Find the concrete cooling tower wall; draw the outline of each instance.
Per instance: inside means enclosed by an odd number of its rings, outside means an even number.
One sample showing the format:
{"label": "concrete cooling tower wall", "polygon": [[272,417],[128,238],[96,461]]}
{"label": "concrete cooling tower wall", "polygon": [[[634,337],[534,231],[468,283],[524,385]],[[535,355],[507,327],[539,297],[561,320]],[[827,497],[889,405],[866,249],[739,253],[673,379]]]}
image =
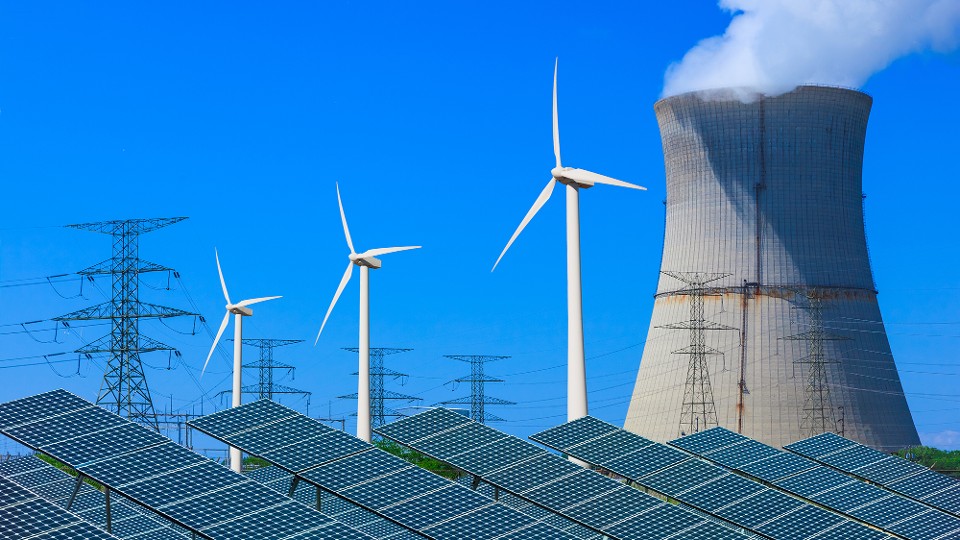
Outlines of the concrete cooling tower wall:
{"label": "concrete cooling tower wall", "polygon": [[871,98],[857,91],[823,87],[801,87],[787,94],[744,102],[731,93],[685,94],[661,100],[655,106],[663,143],[667,181],[666,224],[660,276],[651,323],[625,427],[659,442],[719,425],[778,447],[823,431],[833,431],[879,449],[892,450],[919,444],[882,322],[864,234],[862,183],[863,148]]}

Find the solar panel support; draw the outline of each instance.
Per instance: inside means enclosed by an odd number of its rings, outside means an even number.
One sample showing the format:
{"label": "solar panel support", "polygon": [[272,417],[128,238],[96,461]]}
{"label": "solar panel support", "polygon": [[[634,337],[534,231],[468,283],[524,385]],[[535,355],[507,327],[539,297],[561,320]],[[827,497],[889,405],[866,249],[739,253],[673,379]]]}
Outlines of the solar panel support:
{"label": "solar panel support", "polygon": [[105,504],[106,526],[106,531],[112,534],[112,523],[111,500],[111,491],[108,487],[104,486]]}
{"label": "solar panel support", "polygon": [[69,512],[71,510],[72,506],[77,495],[83,483],[84,475],[78,473],[77,475],[75,484],[66,508]]}

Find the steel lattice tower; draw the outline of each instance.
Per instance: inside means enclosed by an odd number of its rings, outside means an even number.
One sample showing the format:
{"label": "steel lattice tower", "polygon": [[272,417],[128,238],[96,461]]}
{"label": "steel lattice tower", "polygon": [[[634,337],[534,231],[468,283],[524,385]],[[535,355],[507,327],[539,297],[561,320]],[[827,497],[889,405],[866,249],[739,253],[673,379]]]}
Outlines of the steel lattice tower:
{"label": "steel lattice tower", "polygon": [[275,394],[284,394],[305,395],[308,400],[312,393],[287,386],[274,383],[274,370],[284,370],[288,373],[294,372],[296,368],[290,365],[275,362],[273,356],[273,349],[303,342],[303,340],[279,339],[245,338],[241,341],[245,345],[257,347],[259,351],[259,357],[256,364],[243,364],[242,369],[258,369],[258,384],[243,386],[240,393],[257,395],[259,399],[274,399]]}
{"label": "steel lattice tower", "polygon": [[442,405],[453,405],[470,404],[471,418],[479,423],[484,424],[489,421],[505,421],[501,417],[485,412],[485,405],[515,405],[513,402],[485,395],[485,383],[501,383],[505,380],[486,375],[484,366],[487,362],[507,359],[511,356],[475,355],[444,355],[448,358],[469,363],[471,367],[471,373],[469,377],[461,377],[453,380],[452,383],[471,383],[471,396],[441,402]]}
{"label": "steel lattice tower", "polygon": [[726,274],[695,272],[679,272],[665,271],[661,272],[688,285],[684,292],[690,298],[690,319],[686,321],[660,326],[665,329],[689,330],[690,336],[689,346],[673,351],[673,354],[689,355],[679,429],[680,436],[699,432],[718,425],[717,413],[706,359],[707,355],[723,355],[721,351],[706,345],[706,330],[734,330],[734,328],[706,320],[704,312],[704,297],[712,293],[706,288],[707,284],[731,275]]}
{"label": "steel lattice tower", "polygon": [[[400,417],[405,416],[386,406],[386,401],[391,400],[412,402],[422,400],[418,397],[403,394],[385,389],[385,380],[387,376],[397,380],[408,375],[384,367],[384,356],[412,351],[412,349],[398,348],[370,348],[370,390],[371,426],[375,428],[386,424],[386,417]],[[358,393],[338,397],[342,399],[357,399]],[[350,352],[358,353],[359,349],[355,347],[342,349]]]}
{"label": "steel lattice tower", "polygon": [[806,436],[813,436],[821,433],[837,431],[837,422],[834,416],[834,406],[829,387],[827,364],[840,364],[826,357],[824,342],[846,340],[850,338],[825,332],[823,318],[823,291],[816,289],[811,289],[798,292],[808,303],[800,308],[808,313],[810,330],[782,338],[793,341],[807,341],[807,355],[794,360],[796,365],[806,366],[806,381],[801,429]]}
{"label": "steel lattice tower", "polygon": [[139,296],[140,274],[150,272],[171,272],[171,268],[140,259],[138,252],[140,235],[183,221],[186,217],[119,220],[69,225],[65,227],[111,235],[113,242],[112,258],[77,272],[83,276],[110,275],[112,280],[112,293],[110,301],[54,318],[58,322],[81,320],[111,320],[111,333],[74,351],[86,355],[105,353],[110,355],[97,400],[98,404],[132,420],[159,429],[151,396],[140,358],[141,353],[165,350],[176,351],[173,347],[140,334],[139,321],[143,318],[163,318],[197,315],[183,310],[141,302]]}

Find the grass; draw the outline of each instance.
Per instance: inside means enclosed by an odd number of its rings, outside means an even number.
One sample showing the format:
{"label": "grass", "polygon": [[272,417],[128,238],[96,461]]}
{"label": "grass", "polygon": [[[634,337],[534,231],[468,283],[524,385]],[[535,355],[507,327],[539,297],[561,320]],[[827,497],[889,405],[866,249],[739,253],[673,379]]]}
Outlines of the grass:
{"label": "grass", "polygon": [[384,439],[374,440],[374,445],[378,448],[401,458],[410,463],[425,469],[441,476],[454,480],[459,477],[459,471],[455,468],[447,464],[433,458],[426,456],[392,441]]}
{"label": "grass", "polygon": [[898,456],[920,464],[939,472],[949,473],[955,476],[960,474],[960,450],[948,451],[930,447],[920,446],[903,450],[896,452]]}
{"label": "grass", "polygon": [[[77,476],[77,472],[67,465],[49,456],[37,452],[36,457],[43,461],[68,474],[75,477]],[[103,491],[103,486],[88,477],[85,477],[84,482],[98,490]]]}

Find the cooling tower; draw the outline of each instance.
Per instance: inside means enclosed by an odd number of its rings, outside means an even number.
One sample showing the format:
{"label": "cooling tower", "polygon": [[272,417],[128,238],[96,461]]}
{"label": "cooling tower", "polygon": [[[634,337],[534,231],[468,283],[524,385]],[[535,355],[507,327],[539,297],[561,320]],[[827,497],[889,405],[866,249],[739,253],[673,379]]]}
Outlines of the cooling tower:
{"label": "cooling tower", "polygon": [[718,425],[778,447],[829,430],[878,449],[891,450],[919,444],[882,322],[866,244],[863,213],[862,164],[865,134],[872,98],[858,91],[806,85],[784,95],[742,101],[733,91],[682,94],[655,103],[665,159],[667,193],[664,249],[651,323],[625,425],[627,429],[661,442]]}

